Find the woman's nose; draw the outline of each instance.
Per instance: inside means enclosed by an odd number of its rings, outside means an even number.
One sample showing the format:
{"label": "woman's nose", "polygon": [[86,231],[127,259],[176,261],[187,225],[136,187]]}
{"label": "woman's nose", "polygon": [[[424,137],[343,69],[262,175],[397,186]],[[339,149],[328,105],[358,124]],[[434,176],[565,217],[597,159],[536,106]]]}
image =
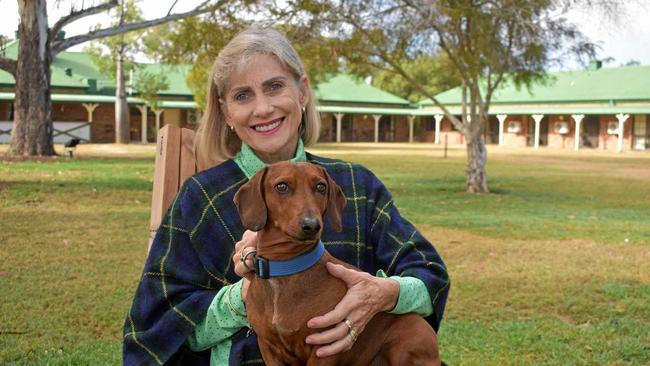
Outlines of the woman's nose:
{"label": "woman's nose", "polygon": [[270,98],[266,96],[262,96],[262,97],[257,98],[255,107],[254,114],[257,117],[262,117],[267,116],[273,112],[274,110],[273,104],[271,102]]}

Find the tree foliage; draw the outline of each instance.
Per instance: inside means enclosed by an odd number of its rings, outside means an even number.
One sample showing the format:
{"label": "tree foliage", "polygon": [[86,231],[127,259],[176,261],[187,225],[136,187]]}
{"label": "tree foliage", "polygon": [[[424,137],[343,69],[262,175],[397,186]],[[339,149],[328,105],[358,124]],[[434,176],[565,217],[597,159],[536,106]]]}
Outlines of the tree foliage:
{"label": "tree foliage", "polygon": [[[566,53],[579,57],[593,56],[593,45],[586,40],[575,26],[556,14],[578,0],[442,0],[433,2],[421,0],[367,1],[341,1],[329,15],[330,31],[339,37],[356,41],[358,51],[347,56],[354,63],[364,63],[363,55],[367,55],[365,62],[374,68],[399,74],[415,89],[432,100],[455,126],[465,134],[468,154],[467,187],[468,192],[488,192],[486,170],[487,153],[482,138],[493,93],[507,79],[519,85],[528,85],[544,79],[546,69],[553,63],[561,62]],[[423,56],[433,57],[440,54],[445,55],[453,72],[459,77],[462,93],[460,119],[439,102],[418,76],[417,69],[410,69],[408,65]]]}
{"label": "tree foliage", "polygon": [[177,0],[172,3],[166,15],[154,19],[132,22],[123,22],[116,26],[107,27],[68,37],[59,35],[65,27],[81,19],[105,12],[120,5],[124,0],[104,0],[97,2],[73,1],[69,13],[50,23],[47,14],[47,0],[19,1],[18,13],[19,19],[18,34],[19,43],[17,59],[10,58],[5,55],[0,55],[0,68],[14,76],[16,81],[15,110],[9,155],[54,155],[53,138],[52,105],[50,90],[51,76],[51,64],[57,54],[73,46],[96,39],[154,26],[177,20],[210,12],[216,12],[225,4],[227,0],[204,0],[189,11],[181,12],[172,12]]}
{"label": "tree foliage", "polygon": [[[217,16],[211,14],[200,17],[189,18],[183,21],[155,28],[150,31],[151,36],[146,37],[146,52],[160,62],[174,64],[191,64],[192,68],[187,77],[187,83],[194,94],[195,100],[200,107],[204,106],[207,83],[212,65],[219,52],[235,35],[255,22],[260,23],[259,19],[264,19],[264,24],[272,25],[284,32],[304,61],[313,84],[338,71],[340,45],[337,39],[321,35],[320,15],[330,8],[330,4],[320,4],[314,1],[291,1],[279,7],[274,1],[252,1],[232,1]],[[255,14],[254,18],[243,14]]]}
{"label": "tree foliage", "polygon": [[[460,85],[460,79],[449,64],[448,58],[443,54],[439,54],[435,56],[421,55],[416,57],[412,60],[406,60],[401,66],[405,71],[421,84],[430,95],[435,95],[446,90],[456,87]],[[416,103],[426,99],[428,95],[421,92],[400,74],[390,70],[378,70],[373,74],[372,84],[377,87]]]}
{"label": "tree foliage", "polygon": [[[94,63],[100,72],[115,81],[116,73],[116,61],[120,58],[123,60],[126,73],[132,71],[135,65],[135,58],[138,53],[142,51],[141,40],[145,30],[136,30],[133,31],[99,39],[90,42],[85,51],[89,53]],[[141,22],[143,20],[141,12],[138,5],[139,0],[126,0],[118,7],[114,8],[109,11],[109,15],[115,20],[110,26],[118,26],[125,23]],[[97,25],[94,29],[100,29],[102,25]]]}
{"label": "tree foliage", "polygon": [[152,109],[158,109],[159,103],[158,93],[162,90],[169,88],[169,84],[168,79],[164,73],[165,72],[157,73],[151,72],[141,68],[136,75],[133,87],[141,99],[145,100],[148,106]]}

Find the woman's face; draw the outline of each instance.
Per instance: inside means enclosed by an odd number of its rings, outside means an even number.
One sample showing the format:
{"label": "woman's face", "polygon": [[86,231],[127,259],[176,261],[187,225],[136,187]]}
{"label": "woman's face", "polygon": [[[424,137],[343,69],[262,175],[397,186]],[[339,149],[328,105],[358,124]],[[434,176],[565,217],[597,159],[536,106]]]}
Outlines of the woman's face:
{"label": "woman's face", "polygon": [[303,107],[307,104],[308,81],[304,76],[297,82],[294,77],[275,57],[267,55],[255,55],[246,66],[234,72],[230,77],[226,93],[220,101],[228,124],[234,127],[234,131],[242,141],[251,147],[264,162],[269,163],[293,158],[298,139]]}

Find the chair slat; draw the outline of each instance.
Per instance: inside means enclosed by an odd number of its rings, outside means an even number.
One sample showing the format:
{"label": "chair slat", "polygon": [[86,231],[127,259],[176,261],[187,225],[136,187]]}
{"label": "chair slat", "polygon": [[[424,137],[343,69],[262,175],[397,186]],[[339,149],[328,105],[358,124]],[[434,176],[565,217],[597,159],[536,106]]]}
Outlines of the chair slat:
{"label": "chair slat", "polygon": [[194,152],[194,143],[195,131],[184,128],[181,130],[180,169],[179,189],[187,179],[197,172],[197,167]]}
{"label": "chair slat", "polygon": [[150,234],[149,247],[165,213],[179,189],[179,171],[181,143],[181,129],[171,125],[166,125],[158,131],[153,185],[150,228]]}

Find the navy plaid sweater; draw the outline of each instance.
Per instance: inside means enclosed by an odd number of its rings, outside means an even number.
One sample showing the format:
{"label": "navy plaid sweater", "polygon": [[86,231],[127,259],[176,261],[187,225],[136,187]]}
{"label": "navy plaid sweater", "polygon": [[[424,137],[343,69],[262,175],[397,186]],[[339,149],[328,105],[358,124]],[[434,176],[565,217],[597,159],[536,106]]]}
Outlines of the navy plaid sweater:
{"label": "navy plaid sweater", "polygon": [[[198,174],[187,180],[172,203],[157,232],[148,256],[142,276],[124,326],[123,353],[124,365],[208,365],[210,357],[209,351],[195,353],[187,347],[185,341],[206,315],[209,306],[220,288],[238,281],[232,262],[235,244],[242,236],[244,229],[232,199],[239,187],[247,181],[246,176],[232,159]],[[442,318],[450,283],[445,265],[433,246],[405,219],[401,217],[388,190],[370,171],[359,165],[307,154],[308,161],[322,165],[342,188],[348,200],[343,215],[343,231],[339,233],[332,230],[326,221],[322,238],[327,250],[334,256],[373,274],[382,269],[389,275],[412,276],[424,281],[433,304],[434,313],[426,319],[437,332]],[[229,365],[263,365],[255,334],[243,329],[233,336]]]}

